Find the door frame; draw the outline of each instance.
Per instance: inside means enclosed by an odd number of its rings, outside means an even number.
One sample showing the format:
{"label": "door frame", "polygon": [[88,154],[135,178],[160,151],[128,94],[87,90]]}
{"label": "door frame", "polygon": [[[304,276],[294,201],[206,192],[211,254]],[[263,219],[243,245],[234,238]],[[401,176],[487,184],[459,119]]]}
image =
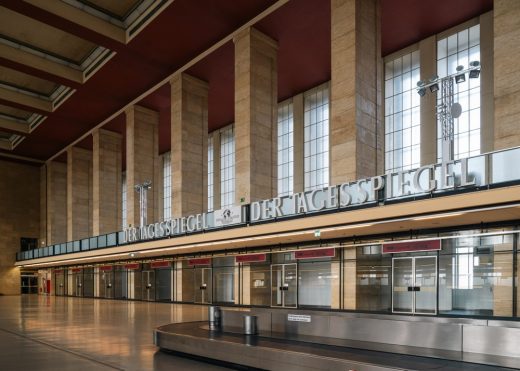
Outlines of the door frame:
{"label": "door frame", "polygon": [[[201,289],[202,286],[198,286],[198,287],[194,285],[193,290],[194,288],[194,303],[201,304],[212,304],[213,302],[214,287],[213,282],[213,267],[209,266],[200,266],[198,267],[194,267],[194,284],[198,283],[197,282],[196,275],[198,270],[200,270],[200,280],[201,284],[206,284],[205,289]],[[204,273],[207,269],[209,271],[208,280],[206,280],[211,282],[207,282],[204,279]],[[210,287],[211,297],[211,301],[207,300],[208,284]],[[201,301],[197,301],[197,293],[200,292],[201,297]]]}
{"label": "door frame", "polygon": [[[141,273],[141,287],[142,293],[141,300],[146,301],[152,302],[156,301],[156,294],[155,292],[156,288],[156,284],[155,280],[156,278],[155,271],[154,269],[150,269],[148,270],[143,270]],[[154,292],[153,294],[153,298],[150,298],[150,289],[153,288]],[[153,280],[150,279],[150,274],[153,274]],[[146,298],[144,297],[144,293],[146,293]],[[146,277],[146,286],[145,283],[145,275]],[[148,286],[149,283],[152,286]]]}
{"label": "door frame", "polygon": [[[298,308],[298,291],[299,287],[298,282],[298,262],[292,263],[279,263],[270,265],[270,285],[271,283],[270,293],[271,307],[280,308],[286,308],[293,309]],[[296,275],[296,298],[294,306],[285,306],[285,292],[282,292],[282,305],[273,305],[273,292],[272,290],[274,286],[273,275],[273,267],[282,266],[282,285],[286,286],[285,285],[285,270],[286,266],[294,266]]]}
{"label": "door frame", "polygon": [[[398,314],[413,315],[437,315],[438,301],[438,255],[425,255],[423,256],[414,256],[396,257],[392,257],[392,289],[391,293],[392,305],[392,313]],[[412,307],[410,312],[398,311],[394,310],[394,298],[395,276],[395,260],[411,260],[412,264],[412,287],[416,287],[416,259],[424,259],[427,258],[433,258],[435,262],[434,276],[435,282],[434,286],[435,288],[435,304],[432,313],[416,313],[416,291],[412,291]]]}

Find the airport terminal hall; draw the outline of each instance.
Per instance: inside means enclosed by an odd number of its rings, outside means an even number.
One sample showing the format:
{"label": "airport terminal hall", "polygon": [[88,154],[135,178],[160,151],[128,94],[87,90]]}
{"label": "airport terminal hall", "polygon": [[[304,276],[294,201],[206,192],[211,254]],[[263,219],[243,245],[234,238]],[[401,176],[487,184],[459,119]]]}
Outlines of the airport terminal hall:
{"label": "airport terminal hall", "polygon": [[388,371],[520,371],[520,0],[0,0],[0,370],[5,371],[159,370]]}

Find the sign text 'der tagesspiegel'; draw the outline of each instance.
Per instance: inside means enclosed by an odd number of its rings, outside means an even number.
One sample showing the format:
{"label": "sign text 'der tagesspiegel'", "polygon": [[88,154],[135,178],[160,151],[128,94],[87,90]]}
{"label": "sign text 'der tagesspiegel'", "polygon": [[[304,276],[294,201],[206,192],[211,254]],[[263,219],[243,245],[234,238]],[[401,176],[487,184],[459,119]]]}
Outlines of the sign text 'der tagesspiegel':
{"label": "sign text 'der tagesspiegel'", "polygon": [[254,222],[324,210],[349,207],[377,201],[410,197],[435,192],[439,193],[458,188],[482,185],[487,176],[483,172],[468,173],[468,159],[463,159],[434,165],[430,165],[411,170],[399,171],[369,178],[313,190],[251,203],[250,214],[250,221]]}
{"label": "sign text 'der tagesspiegel'", "polygon": [[[263,221],[326,210],[353,207],[360,205],[394,199],[413,197],[430,193],[440,193],[459,188],[480,186],[485,184],[487,178],[484,166],[469,171],[467,158],[454,161],[421,167],[416,169],[385,174],[342,184],[261,201],[255,201],[250,204],[249,222],[253,223]],[[125,242],[132,242],[205,231],[247,222],[241,206],[232,206],[224,209],[177,218],[151,224],[141,227],[131,227],[124,230]]]}

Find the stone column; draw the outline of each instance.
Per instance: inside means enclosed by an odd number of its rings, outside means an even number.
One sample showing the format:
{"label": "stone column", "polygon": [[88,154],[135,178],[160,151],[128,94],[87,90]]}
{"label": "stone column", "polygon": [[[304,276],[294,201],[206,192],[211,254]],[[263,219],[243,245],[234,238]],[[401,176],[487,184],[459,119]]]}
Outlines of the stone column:
{"label": "stone column", "polygon": [[[520,145],[520,104],[520,65],[517,60],[520,55],[520,2],[513,0],[495,0],[494,5],[494,75],[494,149],[497,150]],[[482,75],[489,71],[489,67],[482,65]]]}
{"label": "stone column", "polygon": [[375,175],[383,170],[383,159],[384,133],[382,129],[381,110],[381,99],[382,69],[380,53],[379,4],[378,0],[331,0],[331,92],[330,109],[331,115],[330,128],[331,184],[339,184],[344,182]]}
{"label": "stone column", "polygon": [[356,268],[356,247],[348,247],[344,249],[343,268],[343,285],[344,289],[343,304],[343,309],[355,310],[357,305],[356,294]]}
{"label": "stone column", "polygon": [[170,82],[171,86],[171,137],[172,171],[173,215],[177,217],[200,213],[207,210],[207,147],[208,125],[208,84],[183,73],[174,76]]}
{"label": "stone column", "polygon": [[92,152],[81,148],[73,147],[67,148],[67,241],[71,241],[89,237],[91,230],[90,225],[92,212],[91,207],[90,193],[91,187],[91,180]]}
{"label": "stone column", "polygon": [[[429,93],[421,98],[421,122],[420,133],[421,137],[420,146],[421,157],[420,162],[421,166],[437,163],[437,121],[436,112],[437,98],[436,94]],[[423,40],[419,43],[421,80],[426,81],[437,73],[437,56],[436,37],[432,36]],[[417,94],[413,89],[411,94]],[[412,84],[416,84],[415,80]]]}
{"label": "stone column", "polygon": [[93,235],[100,235],[114,232],[121,229],[122,209],[122,146],[122,136],[117,133],[102,129],[96,129],[93,133]]}
{"label": "stone column", "polygon": [[48,245],[47,242],[47,168],[45,164],[40,167],[40,227],[40,233],[39,238],[38,247],[43,247]]}
{"label": "stone column", "polygon": [[67,164],[55,161],[51,161],[46,165],[47,169],[47,180],[46,184],[47,194],[47,245],[62,243],[67,241]]}
{"label": "stone column", "polygon": [[267,199],[276,195],[277,183],[277,134],[276,130],[277,104],[277,43],[265,35],[252,28],[248,28],[237,35],[234,40],[235,46],[235,142],[236,146],[235,189],[235,203],[239,205],[242,198],[246,204],[257,200]]}
{"label": "stone column", "polygon": [[[174,281],[175,285],[175,292],[174,301],[179,302],[183,301],[183,293],[182,289],[183,285],[183,277],[182,260],[180,261],[176,261],[174,262],[175,266],[175,270],[174,271],[175,277]],[[185,298],[190,297],[186,293]]]}
{"label": "stone column", "polygon": [[513,315],[513,293],[511,285],[511,279],[513,276],[513,262],[512,257],[513,247],[513,243],[504,243],[500,244],[495,244],[493,250],[493,270],[494,274],[492,280],[494,286],[493,289],[493,316],[500,316],[509,317]]}
{"label": "stone column", "polygon": [[158,112],[140,106],[134,105],[126,110],[126,162],[127,196],[127,224],[134,226],[138,226],[140,221],[139,206],[139,195],[133,187],[146,181],[152,181],[152,187],[148,192],[148,225],[158,220],[159,194],[158,189],[160,165],[158,150],[158,128],[159,116]]}

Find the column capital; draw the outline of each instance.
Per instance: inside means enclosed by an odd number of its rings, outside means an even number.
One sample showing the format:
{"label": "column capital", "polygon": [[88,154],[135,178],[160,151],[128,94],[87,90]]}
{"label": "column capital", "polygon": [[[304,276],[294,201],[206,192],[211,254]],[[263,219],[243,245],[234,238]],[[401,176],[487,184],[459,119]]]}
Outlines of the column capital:
{"label": "column capital", "polygon": [[248,27],[238,32],[233,38],[233,42],[236,44],[241,41],[245,38],[249,38],[250,42],[258,45],[262,43],[267,45],[275,51],[279,50],[278,49],[278,42],[260,31],[253,27]]}

